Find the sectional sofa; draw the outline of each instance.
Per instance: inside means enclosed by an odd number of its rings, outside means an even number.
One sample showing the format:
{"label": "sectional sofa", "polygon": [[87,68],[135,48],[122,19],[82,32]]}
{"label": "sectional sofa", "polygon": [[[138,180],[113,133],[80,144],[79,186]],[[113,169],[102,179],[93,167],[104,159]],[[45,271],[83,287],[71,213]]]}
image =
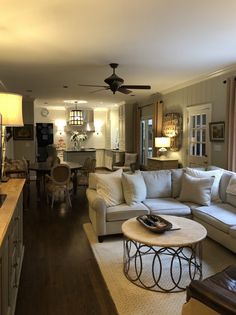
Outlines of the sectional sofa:
{"label": "sectional sofa", "polygon": [[236,253],[236,174],[216,167],[211,166],[206,170],[202,168],[198,169],[189,168],[155,171],[139,171],[133,174],[122,173],[120,170],[109,174],[103,174],[91,173],[89,179],[89,186],[86,192],[89,205],[89,216],[94,230],[100,242],[104,236],[112,234],[121,233],[121,226],[124,221],[132,217],[150,213],[158,215],[164,214],[188,217],[199,222],[206,227],[209,237]]}

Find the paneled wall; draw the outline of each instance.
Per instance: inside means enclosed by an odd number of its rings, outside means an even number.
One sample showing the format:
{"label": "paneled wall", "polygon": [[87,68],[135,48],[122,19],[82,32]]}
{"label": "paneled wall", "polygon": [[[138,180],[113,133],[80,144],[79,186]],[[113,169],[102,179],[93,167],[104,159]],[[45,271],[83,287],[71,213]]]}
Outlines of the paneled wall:
{"label": "paneled wall", "polygon": [[[226,117],[226,95],[227,85],[222,83],[228,76],[224,75],[207,80],[175,91],[161,96],[164,103],[164,114],[170,112],[177,112],[183,114],[184,127],[183,125],[183,146],[179,152],[173,152],[168,154],[172,158],[177,158],[184,165],[186,165],[187,149],[186,117],[186,107],[188,106],[200,104],[211,103],[212,105],[212,121],[225,121]],[[220,167],[226,168],[227,166],[226,142],[211,142],[212,159],[211,164],[216,165]]]}

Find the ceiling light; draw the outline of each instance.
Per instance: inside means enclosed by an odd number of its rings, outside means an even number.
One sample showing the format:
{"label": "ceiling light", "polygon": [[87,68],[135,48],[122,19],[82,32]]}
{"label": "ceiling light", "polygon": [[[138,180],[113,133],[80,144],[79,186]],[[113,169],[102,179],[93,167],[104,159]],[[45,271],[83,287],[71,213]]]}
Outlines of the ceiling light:
{"label": "ceiling light", "polygon": [[75,104],[84,104],[89,103],[85,100],[64,100],[64,103]]}

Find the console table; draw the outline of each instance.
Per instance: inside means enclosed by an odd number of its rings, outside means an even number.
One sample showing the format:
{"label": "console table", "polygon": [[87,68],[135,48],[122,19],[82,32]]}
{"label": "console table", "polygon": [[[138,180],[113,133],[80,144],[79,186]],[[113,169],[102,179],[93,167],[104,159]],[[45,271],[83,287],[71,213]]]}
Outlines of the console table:
{"label": "console table", "polygon": [[0,208],[0,285],[0,311],[1,315],[13,315],[15,311],[16,302],[19,284],[22,263],[24,251],[23,240],[23,195],[22,190],[26,179],[11,179],[6,183],[1,183],[1,194],[6,194],[6,198]]}
{"label": "console table", "polygon": [[178,168],[178,160],[174,159],[170,159],[166,158],[165,159],[161,158],[153,157],[147,159],[147,166],[148,170],[161,170],[170,169],[174,169]]}

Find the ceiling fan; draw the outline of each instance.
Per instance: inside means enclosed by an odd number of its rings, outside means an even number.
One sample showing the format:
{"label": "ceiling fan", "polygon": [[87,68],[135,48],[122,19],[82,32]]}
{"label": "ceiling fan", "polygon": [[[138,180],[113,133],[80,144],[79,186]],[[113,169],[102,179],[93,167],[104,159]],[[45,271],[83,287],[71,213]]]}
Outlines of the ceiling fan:
{"label": "ceiling fan", "polygon": [[99,87],[104,88],[101,90],[111,90],[113,93],[114,94],[118,91],[124,94],[129,94],[133,92],[129,89],[151,89],[151,86],[149,85],[123,85],[124,81],[123,79],[116,75],[115,70],[118,66],[118,64],[116,63],[110,63],[110,67],[114,70],[113,71],[112,75],[105,79],[104,82],[108,84],[107,86],[97,85],[91,85],[77,84],[80,86],[95,87]]}

